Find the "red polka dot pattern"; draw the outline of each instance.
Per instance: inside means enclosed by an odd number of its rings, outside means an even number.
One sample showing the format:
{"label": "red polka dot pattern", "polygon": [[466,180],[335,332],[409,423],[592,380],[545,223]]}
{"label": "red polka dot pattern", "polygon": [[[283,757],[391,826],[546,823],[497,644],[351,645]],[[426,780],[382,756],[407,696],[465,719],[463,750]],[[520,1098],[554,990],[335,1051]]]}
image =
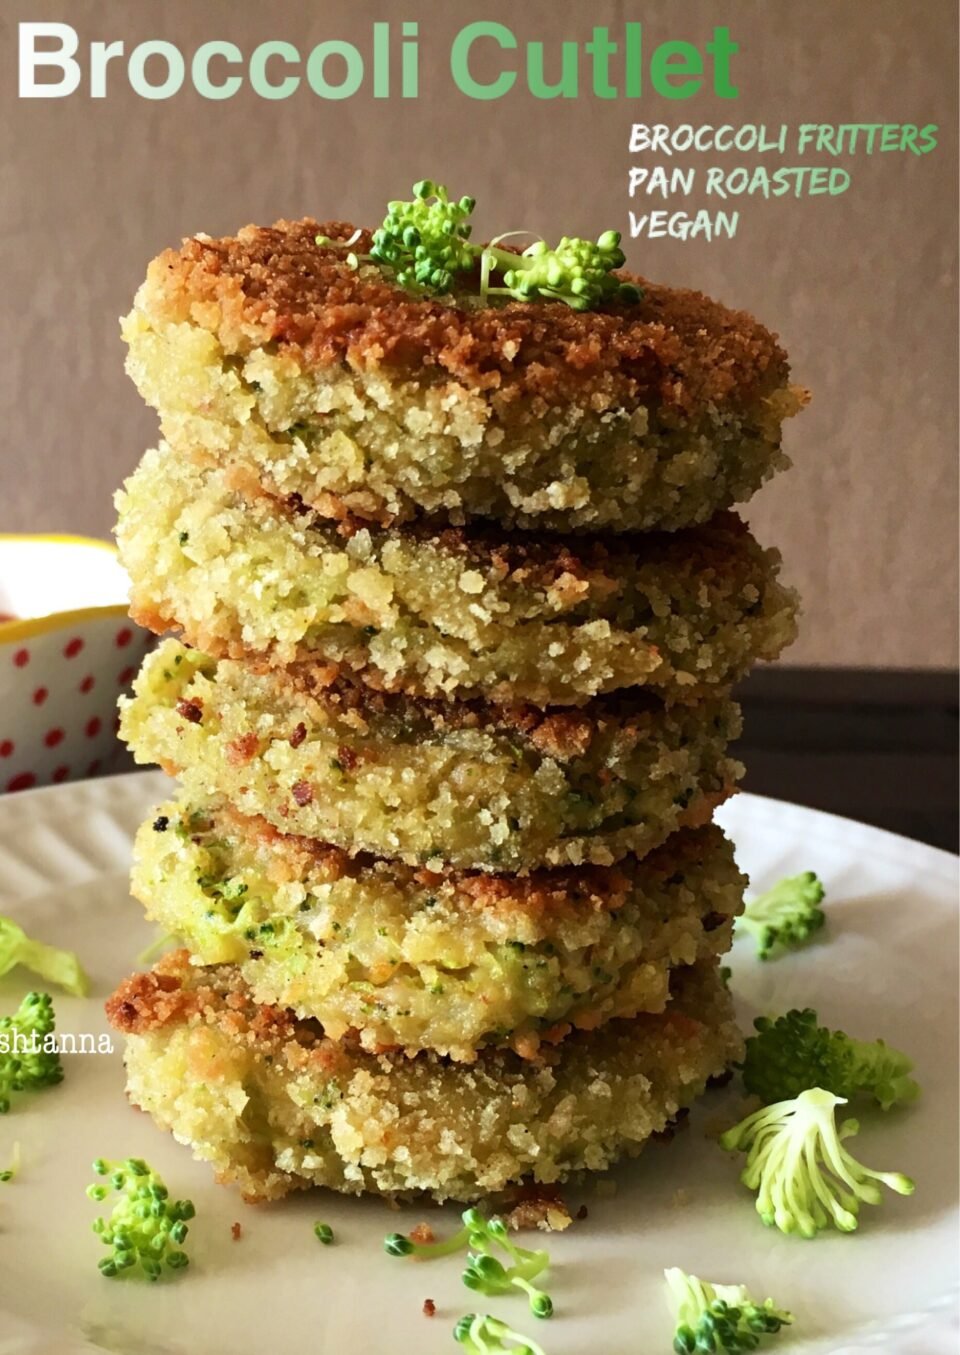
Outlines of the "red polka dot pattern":
{"label": "red polka dot pattern", "polygon": [[115,614],[102,620],[68,620],[66,625],[0,645],[0,794],[94,776],[110,770],[118,721],[116,696],[135,681],[141,655],[151,645],[147,632]]}

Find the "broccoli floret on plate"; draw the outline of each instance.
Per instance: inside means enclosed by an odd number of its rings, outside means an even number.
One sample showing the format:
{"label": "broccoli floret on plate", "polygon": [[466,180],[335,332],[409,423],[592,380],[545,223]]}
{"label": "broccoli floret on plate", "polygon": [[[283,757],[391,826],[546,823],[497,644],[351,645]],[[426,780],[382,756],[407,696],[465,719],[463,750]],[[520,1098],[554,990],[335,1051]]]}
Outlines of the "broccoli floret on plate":
{"label": "broccoli floret on plate", "polygon": [[719,1145],[728,1150],[740,1150],[748,1154],[740,1180],[757,1194],[756,1209],[765,1225],[808,1238],[831,1226],[845,1233],[857,1229],[860,1203],[879,1204],[882,1197],[881,1184],[902,1195],[912,1194],[916,1184],[902,1173],[873,1171],[856,1160],[841,1143],[859,1131],[858,1121],[851,1119],[836,1127],[834,1110],[846,1100],[823,1088],[811,1088],[794,1098],[776,1103],[755,1112],[721,1136]]}
{"label": "broccoli floret on plate", "polygon": [[[515,1289],[521,1289],[527,1296],[531,1311],[536,1317],[547,1318],[553,1315],[553,1302],[547,1294],[531,1282],[549,1266],[549,1253],[544,1249],[532,1250],[517,1246],[510,1240],[506,1224],[499,1218],[484,1219],[475,1211],[467,1211],[472,1214],[474,1225],[471,1229],[469,1243],[471,1249],[462,1278],[466,1286],[489,1297],[508,1293]],[[497,1245],[508,1255],[510,1264],[504,1265],[492,1252]]]}
{"label": "broccoli floret on plate", "polygon": [[454,1338],[471,1355],[525,1355],[545,1355],[543,1348],[534,1340],[515,1331],[504,1322],[489,1315],[467,1314],[458,1321],[454,1329]]}
{"label": "broccoli floret on plate", "polygon": [[[400,1233],[389,1234],[383,1244],[389,1255],[428,1259],[451,1254],[464,1248],[468,1249],[467,1264],[461,1276],[466,1286],[489,1297],[506,1294],[518,1289],[526,1294],[532,1314],[541,1318],[553,1316],[553,1305],[551,1297],[532,1282],[550,1265],[549,1253],[544,1249],[534,1250],[520,1247],[511,1240],[507,1226],[500,1217],[485,1218],[474,1206],[462,1212],[462,1228],[445,1240],[422,1242]],[[506,1264],[494,1254],[498,1248],[507,1256]]]}
{"label": "broccoli floret on plate", "polygon": [[738,931],[755,937],[759,957],[765,960],[776,956],[786,950],[800,946],[825,925],[825,914],[819,906],[824,898],[824,887],[814,872],[809,871],[783,879],[772,888],[748,902],[736,925]]}
{"label": "broccoli floret on plate", "polygon": [[701,1352],[728,1352],[732,1355],[756,1349],[762,1337],[775,1334],[794,1321],[791,1314],[776,1307],[770,1298],[758,1304],[743,1286],[712,1285],[676,1267],[663,1272],[669,1287],[676,1323],[673,1348],[677,1355],[697,1355]]}
{"label": "broccoli floret on plate", "polygon": [[21,1145],[19,1141],[16,1141],[13,1146],[8,1166],[0,1171],[0,1183],[5,1183],[11,1181],[18,1175],[21,1164]]}
{"label": "broccoli floret on plate", "polygon": [[11,1094],[57,1085],[63,1079],[63,1071],[58,1051],[46,1037],[54,1035],[55,1017],[52,1001],[48,994],[33,992],[27,994],[13,1015],[0,1018],[0,1115],[9,1111]]}
{"label": "broccoli floret on plate", "polygon": [[99,1262],[99,1272],[108,1277],[114,1277],[137,1266],[150,1281],[157,1281],[164,1267],[177,1271],[188,1265],[188,1257],[181,1247],[188,1233],[187,1221],[194,1217],[194,1206],[190,1200],[172,1201],[163,1180],[141,1159],[130,1158],[122,1162],[110,1162],[100,1158],[93,1163],[93,1170],[98,1176],[107,1178],[108,1184],[95,1183],[87,1188],[88,1197],[99,1202],[106,1199],[112,1189],[119,1193],[109,1218],[97,1217],[92,1228],[111,1252]]}
{"label": "broccoli floret on plate", "polygon": [[885,1109],[917,1098],[920,1086],[909,1076],[913,1066],[909,1057],[879,1041],[865,1042],[819,1025],[815,1011],[793,1009],[775,1020],[761,1016],[754,1023],[757,1034],[747,1040],[742,1070],[745,1088],[769,1103],[794,1097],[807,1088],[820,1086],[848,1100],[861,1096],[871,1096]]}

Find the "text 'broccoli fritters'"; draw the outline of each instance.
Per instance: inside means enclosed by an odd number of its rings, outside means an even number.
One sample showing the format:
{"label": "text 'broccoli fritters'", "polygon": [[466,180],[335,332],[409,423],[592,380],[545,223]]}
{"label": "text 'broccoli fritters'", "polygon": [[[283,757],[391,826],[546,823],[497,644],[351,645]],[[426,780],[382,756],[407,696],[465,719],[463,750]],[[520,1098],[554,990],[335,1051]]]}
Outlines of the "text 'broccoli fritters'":
{"label": "text 'broccoli fritters'", "polygon": [[338,683],[324,688],[316,668],[258,673],[236,660],[215,661],[170,639],[147,658],[134,685],[135,697],[121,700],[121,733],[139,762],[157,762],[179,777],[191,796],[220,795],[245,814],[261,816],[279,829],[415,865],[443,865],[502,872],[547,865],[611,864],[628,853],[644,855],[679,827],[700,825],[731,791],[742,768],[727,755],[727,744],[740,733],[739,707],[723,696],[669,709],[644,694],[596,698],[586,707],[549,713],[526,707],[420,701]]}
{"label": "text 'broccoli fritters'", "polygon": [[542,1065],[532,1065],[511,1051],[486,1051],[470,1066],[455,1064],[428,1053],[415,1059],[366,1053],[347,1042],[329,1040],[317,1022],[302,1022],[280,1008],[256,1005],[235,967],[198,969],[180,951],[123,983],[107,1004],[110,1020],[125,1036],[128,1097],[215,1168],[219,1180],[235,1182],[250,1199],[274,1198],[315,1183],[350,1193],[430,1192],[436,1199],[473,1199],[527,1178],[556,1183],[583,1169],[603,1170],[621,1156],[634,1155],[742,1051],[729,996],[714,963],[676,971],[668,1010],[569,1036]]}
{"label": "text 'broccoli fritters'", "polygon": [[263,820],[248,820],[225,807],[184,798],[161,806],[137,833],[131,887],[153,920],[183,941],[199,964],[237,964],[255,999],[319,1019],[332,1039],[357,1031],[363,1048],[428,1049],[470,1062],[480,1046],[508,1044],[524,1057],[536,1057],[541,1040],[557,1042],[575,1028],[594,1029],[611,1019],[664,1009],[672,968],[727,952],[747,881],[734,863],[732,846],[716,827],[682,831],[640,862],[630,856],[617,866],[544,871],[521,877],[431,871],[368,858],[354,858],[314,840],[280,835]]}
{"label": "text 'broccoli fritters'", "polygon": [[524,528],[556,530],[677,528],[704,521],[718,510],[748,499],[773,472],[789,463],[780,450],[782,421],[802,407],[806,393],[790,385],[786,356],[774,337],[755,320],[695,293],[643,282],[643,300],[578,313],[563,305],[513,301],[484,305],[466,296],[432,299],[405,292],[374,263],[353,264],[341,247],[316,244],[317,234],[352,244],[358,256],[370,251],[371,235],[346,224],[305,221],[242,229],[235,238],[192,238],[155,259],[122,330],[129,347],[128,370],[145,400],[159,411],[164,435],[178,452],[243,468],[283,498],[294,493],[329,517],[349,515],[383,523],[429,512],[456,524],[477,516]]}
{"label": "text 'broccoli fritters'", "polygon": [[679,533],[565,540],[483,529],[369,528],[355,522],[336,524],[279,504],[253,483],[238,491],[237,474],[198,466],[165,450],[149,452],[118,498],[120,555],[133,579],[132,616],[160,633],[179,626],[189,644],[217,657],[252,658],[282,665],[310,657],[332,663],[376,688],[419,696],[531,702],[539,706],[583,703],[597,693],[646,684],[669,698],[690,699],[712,687],[731,685],[758,659],[774,659],[795,635],[796,596],[777,582],[778,554],[760,548],[737,517],[725,514],[706,526]]}

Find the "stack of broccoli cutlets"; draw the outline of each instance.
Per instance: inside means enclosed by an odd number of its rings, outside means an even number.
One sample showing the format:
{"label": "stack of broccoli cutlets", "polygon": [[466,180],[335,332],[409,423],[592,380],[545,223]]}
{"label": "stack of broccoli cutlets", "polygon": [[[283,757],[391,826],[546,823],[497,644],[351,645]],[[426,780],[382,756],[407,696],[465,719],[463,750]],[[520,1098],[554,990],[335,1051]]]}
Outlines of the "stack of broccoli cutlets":
{"label": "stack of broccoli cutlets", "polygon": [[797,598],[778,581],[779,556],[760,547],[730,509],[782,465],[780,423],[803,404],[775,339],[754,321],[699,296],[643,283],[642,299],[579,312],[560,302],[413,296],[367,256],[370,234],[306,220],[188,242],[154,261],[125,326],[131,376],[160,415],[165,443],[147,454],[118,497],[120,550],[132,577],[132,615],[158,632],[179,631],[146,659],[121,729],[139,761],[161,763],[183,787],[142,826],[136,842],[133,893],[187,947],[122,984],[109,1007],[126,1035],[129,1096],[252,1198],[274,1197],[302,1185],[471,1199],[527,1178],[549,1183],[636,1152],[723,1071],[741,1047],[720,969],[746,884],[711,813],[734,789],[741,769],[727,751],[740,726],[730,684],[793,639]]}

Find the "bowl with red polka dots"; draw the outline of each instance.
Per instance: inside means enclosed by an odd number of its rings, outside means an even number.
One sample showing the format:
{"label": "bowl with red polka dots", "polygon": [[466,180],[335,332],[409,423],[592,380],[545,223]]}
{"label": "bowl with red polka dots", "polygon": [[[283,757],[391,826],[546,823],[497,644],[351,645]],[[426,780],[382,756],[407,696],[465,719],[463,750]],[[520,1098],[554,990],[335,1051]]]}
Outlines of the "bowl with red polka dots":
{"label": "bowl with red polka dots", "polygon": [[70,536],[0,535],[0,794],[84,778],[120,768],[124,755],[116,737],[118,696],[129,687],[152,637],[128,619],[126,599],[128,580],[110,543]]}

